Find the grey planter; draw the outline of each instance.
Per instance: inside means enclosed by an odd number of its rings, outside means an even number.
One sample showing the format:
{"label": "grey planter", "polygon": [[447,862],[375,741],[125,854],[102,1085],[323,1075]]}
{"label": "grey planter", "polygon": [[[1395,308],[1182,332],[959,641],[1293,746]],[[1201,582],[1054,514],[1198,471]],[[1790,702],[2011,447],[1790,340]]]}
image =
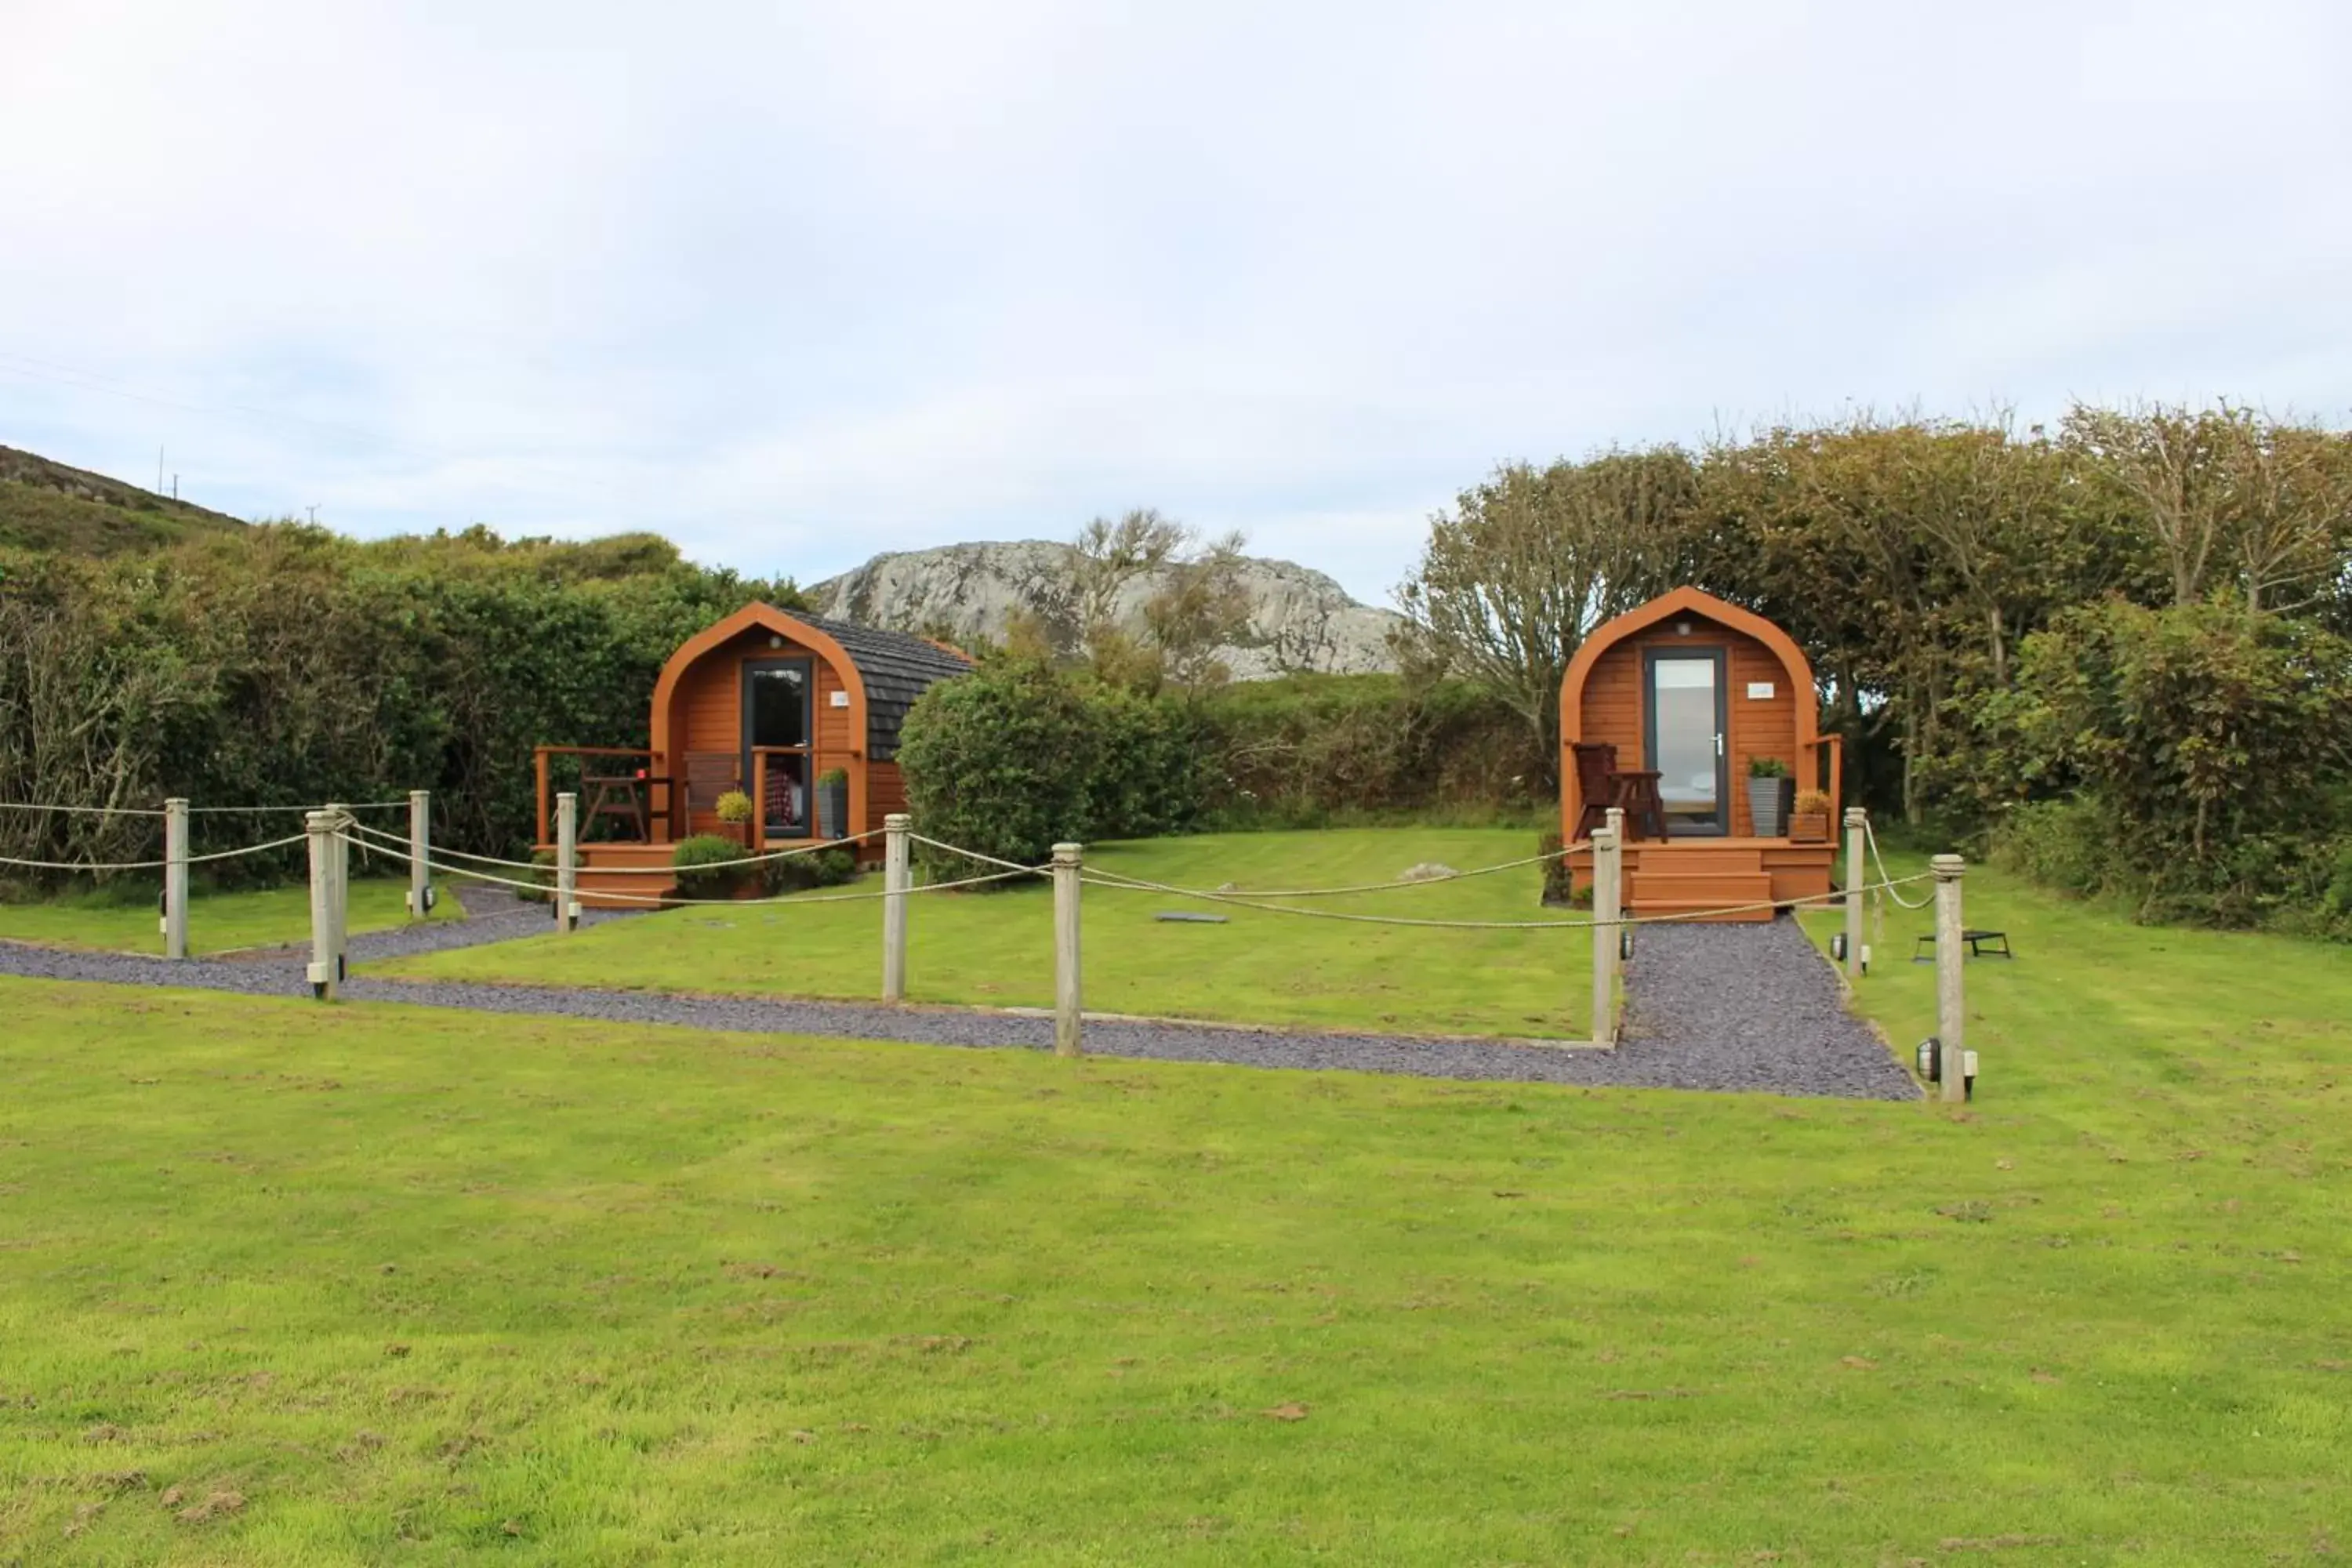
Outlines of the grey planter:
{"label": "grey planter", "polygon": [[1788,811],[1793,798],[1793,779],[1751,776],[1748,781],[1752,834],[1759,837],[1780,837],[1786,835]]}
{"label": "grey planter", "polygon": [[819,784],[816,789],[817,833],[819,837],[827,840],[837,840],[846,836],[848,813],[848,785],[846,780]]}

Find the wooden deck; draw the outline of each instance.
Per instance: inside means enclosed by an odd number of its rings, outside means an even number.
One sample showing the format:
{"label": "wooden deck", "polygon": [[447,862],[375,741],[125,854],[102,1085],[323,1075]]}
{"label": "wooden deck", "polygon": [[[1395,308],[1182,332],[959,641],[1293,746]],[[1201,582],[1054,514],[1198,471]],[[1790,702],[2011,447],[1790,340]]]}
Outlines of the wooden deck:
{"label": "wooden deck", "polygon": [[[1835,847],[1832,843],[1801,844],[1784,838],[1694,837],[1627,843],[1623,848],[1627,913],[1648,917],[1742,905],[1767,905],[1824,896],[1832,890]],[[1581,891],[1591,884],[1591,852],[1589,847],[1573,850],[1568,858],[1574,887]],[[1706,919],[1727,921],[1768,921],[1776,911],[1767,906]]]}
{"label": "wooden deck", "polygon": [[[614,871],[614,868],[649,868],[669,870],[677,846],[665,841],[653,843],[604,842],[579,845],[577,852],[577,899],[583,908],[646,910],[654,907],[641,900],[669,897],[676,891],[674,877]],[[620,900],[599,895],[620,892],[633,897]],[[539,847],[551,855],[555,847],[549,843]]]}

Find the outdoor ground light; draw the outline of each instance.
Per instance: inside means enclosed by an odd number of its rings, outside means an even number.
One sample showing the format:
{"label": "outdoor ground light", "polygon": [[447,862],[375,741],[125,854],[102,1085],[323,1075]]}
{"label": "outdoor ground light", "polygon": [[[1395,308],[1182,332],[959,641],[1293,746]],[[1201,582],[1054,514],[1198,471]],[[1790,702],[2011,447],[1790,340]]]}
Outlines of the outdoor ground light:
{"label": "outdoor ground light", "polygon": [[1622,961],[1631,961],[1633,956],[1634,942],[1633,930],[1629,927],[1621,927],[1619,933],[1619,956]]}
{"label": "outdoor ground light", "polygon": [[1871,961],[1871,947],[1866,943],[1860,947],[1860,966],[1863,975],[1867,975]]}
{"label": "outdoor ground light", "polygon": [[1978,1070],[1978,1054],[1972,1050],[1962,1050],[1962,1067],[1964,1084],[1964,1099],[1969,1100],[1973,1100],[1973,1088]]}
{"label": "outdoor ground light", "polygon": [[1832,940],[1832,953],[1833,958],[1842,964],[1848,957],[1848,942],[1845,932],[1840,931],[1833,934]]}
{"label": "outdoor ground light", "polygon": [[1928,1037],[1918,1044],[1915,1050],[1915,1059],[1918,1076],[1927,1082],[1940,1082],[1941,1055],[1941,1042],[1938,1037]]}

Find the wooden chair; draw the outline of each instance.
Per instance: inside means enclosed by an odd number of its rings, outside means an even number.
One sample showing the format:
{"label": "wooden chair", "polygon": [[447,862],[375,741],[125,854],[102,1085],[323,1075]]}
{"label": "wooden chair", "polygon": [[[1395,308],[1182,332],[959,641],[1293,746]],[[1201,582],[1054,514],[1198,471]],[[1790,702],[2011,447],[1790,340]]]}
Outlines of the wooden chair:
{"label": "wooden chair", "polygon": [[583,774],[582,784],[587,796],[587,819],[583,828],[593,837],[595,823],[607,817],[615,821],[625,837],[635,842],[650,842],[650,797],[654,785],[667,782],[650,778],[644,769],[629,773]]}
{"label": "wooden chair", "polygon": [[694,814],[715,812],[719,795],[746,788],[740,777],[741,759],[733,752],[688,752],[685,757],[685,811],[687,821],[681,830],[690,832]]}
{"label": "wooden chair", "polygon": [[1625,811],[1624,829],[1627,841],[1651,839],[1664,840],[1668,836],[1659,785],[1660,773],[1654,770],[1616,772],[1612,775],[1615,792],[1614,803]]}
{"label": "wooden chair", "polygon": [[1571,839],[1589,839],[1592,831],[1606,826],[1606,811],[1615,803],[1616,746],[1608,743],[1577,742],[1573,745],[1581,808]]}

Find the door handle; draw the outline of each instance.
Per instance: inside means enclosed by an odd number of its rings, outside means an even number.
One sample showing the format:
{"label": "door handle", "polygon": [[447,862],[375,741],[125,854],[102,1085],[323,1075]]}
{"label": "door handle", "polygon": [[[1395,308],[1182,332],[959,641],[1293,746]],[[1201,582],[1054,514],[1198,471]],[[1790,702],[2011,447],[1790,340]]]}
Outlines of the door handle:
{"label": "door handle", "polygon": [[1717,732],[1714,737],[1716,753],[1719,760],[1724,754],[1724,735],[1720,732]]}

